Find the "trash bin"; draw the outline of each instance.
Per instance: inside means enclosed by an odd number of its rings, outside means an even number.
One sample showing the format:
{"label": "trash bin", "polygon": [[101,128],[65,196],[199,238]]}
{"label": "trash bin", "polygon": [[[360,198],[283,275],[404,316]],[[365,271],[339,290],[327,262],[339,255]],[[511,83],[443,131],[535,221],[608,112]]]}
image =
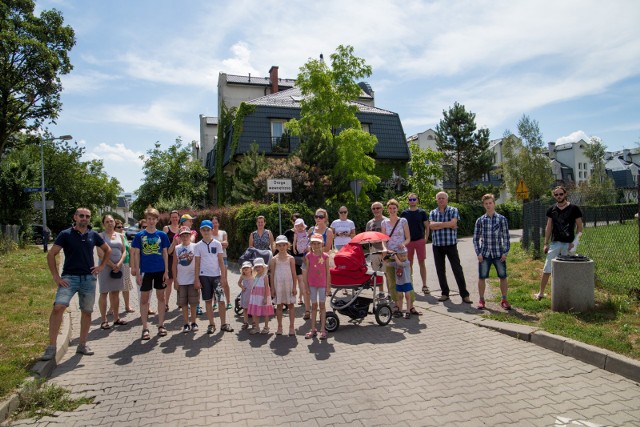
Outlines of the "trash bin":
{"label": "trash bin", "polygon": [[593,260],[581,255],[561,255],[552,261],[552,292],[551,305],[552,311],[563,312],[581,312],[586,311],[594,307],[595,267]]}

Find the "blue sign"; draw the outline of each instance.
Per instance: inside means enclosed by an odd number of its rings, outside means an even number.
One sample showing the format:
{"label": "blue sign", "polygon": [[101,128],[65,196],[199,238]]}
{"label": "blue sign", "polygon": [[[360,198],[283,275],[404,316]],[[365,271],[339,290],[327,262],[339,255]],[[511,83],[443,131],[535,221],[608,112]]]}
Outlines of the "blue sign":
{"label": "blue sign", "polygon": [[[41,187],[25,187],[24,189],[23,187],[23,192],[29,193],[38,192],[42,192]],[[48,192],[53,192],[55,188],[51,187],[45,187],[45,191]]]}

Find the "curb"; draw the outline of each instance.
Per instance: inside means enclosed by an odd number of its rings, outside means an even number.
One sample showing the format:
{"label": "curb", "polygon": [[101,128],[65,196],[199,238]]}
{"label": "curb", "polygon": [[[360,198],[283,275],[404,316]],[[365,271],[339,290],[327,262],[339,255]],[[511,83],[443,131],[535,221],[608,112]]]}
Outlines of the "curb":
{"label": "curb", "polygon": [[535,327],[486,319],[474,314],[461,312],[455,313],[445,312],[438,310],[430,310],[436,313],[444,315],[482,327],[488,328],[507,335],[545,348],[624,377],[640,384],[640,362],[622,355],[568,338],[552,334]]}
{"label": "curb", "polygon": [[[56,367],[58,362],[63,358],[69,346],[72,334],[72,330],[71,313],[67,310],[64,315],[62,324],[60,330],[60,334],[57,341],[57,346],[56,357],[49,361],[37,361],[31,370],[32,376],[24,381],[26,382],[34,380],[32,379],[48,378]],[[22,387],[0,403],[0,423],[3,423],[18,407],[20,399],[20,394]]]}

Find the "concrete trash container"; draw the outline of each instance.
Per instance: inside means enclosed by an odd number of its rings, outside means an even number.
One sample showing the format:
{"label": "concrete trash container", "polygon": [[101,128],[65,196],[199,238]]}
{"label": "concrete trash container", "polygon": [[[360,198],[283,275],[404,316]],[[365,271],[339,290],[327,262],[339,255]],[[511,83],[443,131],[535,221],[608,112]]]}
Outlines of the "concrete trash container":
{"label": "concrete trash container", "polygon": [[558,257],[552,261],[552,292],[551,305],[552,311],[561,312],[581,312],[586,311],[594,307],[595,269],[594,261],[582,255],[564,255]]}

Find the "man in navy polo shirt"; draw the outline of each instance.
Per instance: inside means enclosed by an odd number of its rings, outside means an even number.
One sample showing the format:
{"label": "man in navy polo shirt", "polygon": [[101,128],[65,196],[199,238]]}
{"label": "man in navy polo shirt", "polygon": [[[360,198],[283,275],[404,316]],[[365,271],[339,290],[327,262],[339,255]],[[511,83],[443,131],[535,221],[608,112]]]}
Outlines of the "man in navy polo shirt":
{"label": "man in navy polo shirt", "polygon": [[[52,248],[48,253],[47,258],[48,266],[55,282],[58,287],[56,297],[49,321],[49,335],[50,343],[41,359],[46,361],[55,358],[57,338],[64,312],[69,305],[71,298],[78,292],[81,314],[81,324],[79,342],[77,353],[87,355],[95,354],[88,345],[87,340],[95,298],[96,276],[103,269],[110,258],[111,250],[110,246],[102,239],[98,233],[88,228],[91,212],[86,208],[78,208],[73,216],[76,225],[59,233]],[[62,275],[59,274],[55,257],[62,249],[65,256]],[[94,267],[94,247],[99,247],[104,253],[100,265]]]}
{"label": "man in navy polo shirt", "polygon": [[426,211],[418,207],[418,197],[416,193],[409,193],[408,198],[409,208],[403,211],[400,216],[406,219],[408,223],[410,232],[410,242],[406,247],[408,251],[408,256],[411,266],[411,271],[413,271],[414,253],[417,257],[422,283],[422,291],[425,295],[430,293],[427,283],[427,273],[425,261],[426,259],[426,244],[429,234],[429,220]]}

